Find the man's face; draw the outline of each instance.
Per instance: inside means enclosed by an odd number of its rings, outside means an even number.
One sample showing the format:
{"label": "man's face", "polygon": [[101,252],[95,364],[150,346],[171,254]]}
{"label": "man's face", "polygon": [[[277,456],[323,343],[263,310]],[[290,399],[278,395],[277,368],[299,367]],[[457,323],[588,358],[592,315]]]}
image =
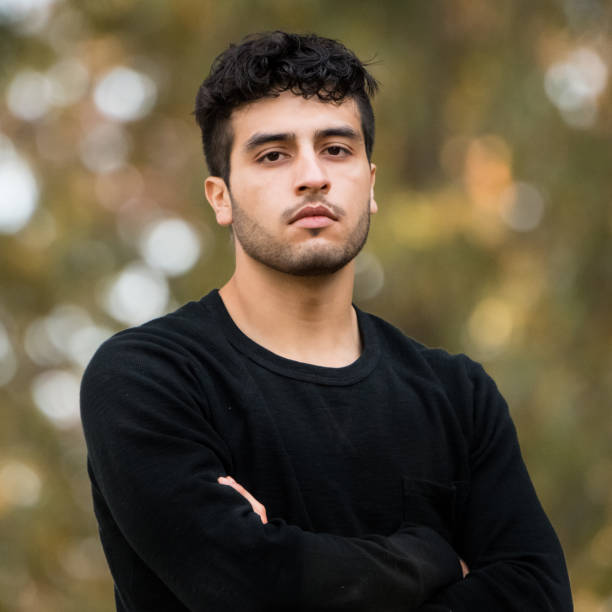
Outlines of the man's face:
{"label": "man's face", "polygon": [[231,211],[220,222],[232,225],[237,249],[250,258],[272,269],[295,275],[319,275],[335,272],[352,260],[363,246],[368,234],[370,214],[377,210],[372,196],[375,168],[367,160],[358,107],[354,100],[348,99],[340,104],[322,102],[317,98],[306,99],[286,91],[277,97],[261,99],[234,112],[230,121],[234,137],[230,160],[230,183],[226,198],[230,199]]}

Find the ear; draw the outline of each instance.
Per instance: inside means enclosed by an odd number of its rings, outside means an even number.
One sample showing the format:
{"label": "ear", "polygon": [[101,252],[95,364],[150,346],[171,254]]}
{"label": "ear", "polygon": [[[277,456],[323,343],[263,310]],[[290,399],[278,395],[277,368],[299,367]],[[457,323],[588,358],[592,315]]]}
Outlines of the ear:
{"label": "ear", "polygon": [[232,221],[232,211],[230,193],[225,181],[221,177],[215,176],[208,176],[205,181],[205,193],[207,199],[214,211],[218,225],[225,226],[231,225]]}
{"label": "ear", "polygon": [[374,195],[374,190],[376,170],[376,165],[372,163],[370,164],[371,176],[370,199],[370,214],[375,214],[378,210],[378,206],[375,200]]}

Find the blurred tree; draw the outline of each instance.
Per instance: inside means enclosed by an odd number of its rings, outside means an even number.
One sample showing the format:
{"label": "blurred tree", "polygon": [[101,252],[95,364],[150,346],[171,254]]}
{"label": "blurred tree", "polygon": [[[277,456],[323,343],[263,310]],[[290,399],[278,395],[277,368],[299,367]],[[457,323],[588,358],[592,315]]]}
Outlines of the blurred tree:
{"label": "blurred tree", "polygon": [[93,350],[111,332],[161,314],[222,284],[233,268],[227,233],[217,228],[201,193],[205,169],[197,130],[191,116],[194,95],[216,54],[251,31],[277,29],[313,31],[342,40],[366,59],[383,85],[376,103],[378,132],[374,158],[378,166],[377,198],[381,206],[365,253],[359,259],[355,299],[362,307],[380,314],[423,342],[465,352],[484,362],[510,403],[530,472],[567,552],[578,612],[612,609],[612,427],[609,412],[612,389],[612,266],[610,57],[612,6],[603,0],[549,0],[540,3],[467,0],[409,2],[229,0],[225,1],[39,0],[26,3],[0,0],[0,290],[0,401],[3,407],[0,453],[0,610],[99,611],[112,609],[112,588],[92,516],[77,398],[79,377]]}

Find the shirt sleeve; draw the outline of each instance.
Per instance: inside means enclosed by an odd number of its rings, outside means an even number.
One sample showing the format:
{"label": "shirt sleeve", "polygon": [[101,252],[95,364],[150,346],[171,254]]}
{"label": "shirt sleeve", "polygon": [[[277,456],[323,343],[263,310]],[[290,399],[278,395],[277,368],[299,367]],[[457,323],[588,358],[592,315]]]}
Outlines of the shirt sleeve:
{"label": "shirt sleeve", "polygon": [[190,360],[177,349],[163,348],[148,340],[132,340],[118,337],[104,344],[85,371],[81,389],[81,411],[94,494],[105,506],[96,510],[105,552],[118,590],[130,591],[133,579],[129,568],[104,532],[116,532],[148,569],[189,611],[327,610],[376,611],[415,610],[433,593],[460,578],[458,556],[441,536],[425,526],[407,525],[388,538],[375,535],[351,538],[305,531],[275,519],[264,525],[245,499],[232,488],[217,483],[217,476],[228,474],[227,447],[207,418],[199,376]]}
{"label": "shirt sleeve", "polygon": [[470,361],[473,408],[469,451],[471,475],[468,499],[459,524],[457,551],[471,569],[467,577],[443,589],[422,608],[421,612],[448,610],[455,612],[488,612],[492,610],[508,612],[540,611],[570,612],[573,608],[568,576],[560,543],[537,497],[521,455],[516,433],[506,403],[493,382],[480,366]]}

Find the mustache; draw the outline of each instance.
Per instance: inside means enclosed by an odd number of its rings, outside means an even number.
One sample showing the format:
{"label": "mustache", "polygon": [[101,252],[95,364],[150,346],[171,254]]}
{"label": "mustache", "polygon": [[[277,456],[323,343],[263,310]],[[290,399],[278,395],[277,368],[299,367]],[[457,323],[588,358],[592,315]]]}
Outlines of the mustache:
{"label": "mustache", "polygon": [[286,210],[282,214],[283,221],[288,222],[292,219],[297,212],[305,206],[312,205],[321,205],[327,208],[338,218],[345,216],[346,212],[342,207],[331,203],[323,195],[312,195],[305,196],[303,200],[299,203]]}

